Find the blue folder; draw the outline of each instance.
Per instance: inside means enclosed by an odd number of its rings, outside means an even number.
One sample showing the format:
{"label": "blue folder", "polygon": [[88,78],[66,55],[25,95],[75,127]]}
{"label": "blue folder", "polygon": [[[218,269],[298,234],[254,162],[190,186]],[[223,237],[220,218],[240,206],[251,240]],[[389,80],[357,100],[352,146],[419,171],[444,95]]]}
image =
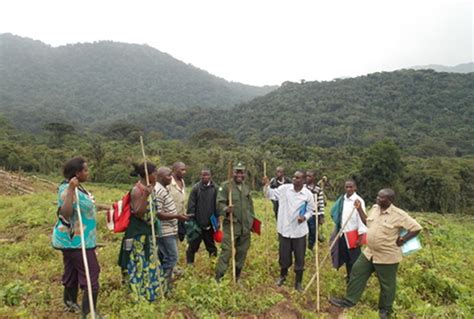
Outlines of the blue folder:
{"label": "blue folder", "polygon": [[219,222],[217,216],[214,214],[213,213],[210,217],[210,221],[213,229],[215,233],[219,228]]}
{"label": "blue folder", "polygon": [[[403,256],[406,256],[411,254],[421,249],[422,248],[421,243],[418,237],[419,236],[416,236],[403,244],[401,247],[402,252]],[[400,236],[403,236],[408,233],[408,231],[404,229],[400,232]]]}

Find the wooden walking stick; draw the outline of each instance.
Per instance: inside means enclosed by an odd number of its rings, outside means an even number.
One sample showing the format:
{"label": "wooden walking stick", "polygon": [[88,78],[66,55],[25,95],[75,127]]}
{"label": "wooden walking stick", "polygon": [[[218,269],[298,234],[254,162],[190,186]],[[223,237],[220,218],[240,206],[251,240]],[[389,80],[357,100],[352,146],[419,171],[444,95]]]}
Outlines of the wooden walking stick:
{"label": "wooden walking stick", "polygon": [[[316,206],[315,215],[315,223],[314,227],[315,231],[315,259],[316,281],[317,292],[316,297],[316,308],[318,315],[320,311],[320,289],[319,258],[319,242],[318,238],[319,232],[319,214],[318,209]],[[319,198],[317,198],[317,194],[313,194],[313,198],[315,201],[315,203],[318,203]]]}
{"label": "wooden walking stick", "polygon": [[[267,225],[270,225],[269,220],[269,218],[267,206],[267,198],[265,193],[265,189],[266,185],[264,185],[263,191],[264,195],[263,202],[264,210],[265,230]],[[267,170],[266,161],[263,161],[263,176],[268,179],[267,174]],[[269,260],[269,254],[266,254],[267,266],[267,270],[271,269],[271,264],[273,262]],[[269,239],[268,235],[271,232],[267,232],[266,237],[266,239]],[[266,247],[270,247],[272,245],[268,243],[267,242]]]}
{"label": "wooden walking stick", "polygon": [[[154,216],[153,203],[153,199],[151,193],[150,194],[148,200],[150,204],[150,220],[152,233],[153,255],[152,253],[154,263],[157,267],[157,271],[156,271],[160,289],[160,294],[163,299],[164,296],[163,283],[162,285],[160,270],[158,266],[158,258],[156,258],[157,252],[156,236],[155,229]],[[149,180],[149,176],[146,157],[145,152],[143,138],[144,137],[140,136],[140,141],[143,158],[144,162],[144,166],[146,178],[146,183],[148,187],[150,184]]]}
{"label": "wooden walking stick", "polygon": [[[236,275],[235,254],[235,242],[234,235],[233,216],[233,212],[229,214],[230,225],[231,241],[232,266],[233,282],[236,283]],[[228,207],[233,207],[232,198],[232,163],[233,162],[229,161],[228,166],[228,177],[229,181],[228,188]]]}
{"label": "wooden walking stick", "polygon": [[[267,206],[266,204],[267,200],[265,192],[265,186],[267,185],[264,185],[263,193],[264,197],[263,201],[264,203],[264,207],[265,219],[267,219]],[[266,178],[267,178],[266,161],[263,161],[263,177]]]}
{"label": "wooden walking stick", "polygon": [[[340,229],[338,233],[335,237],[330,246],[328,252],[322,260],[319,265],[320,268],[324,263],[331,253],[331,250],[337,241],[338,239],[342,234],[344,229],[351,218],[356,209],[356,207],[354,207],[349,215],[349,217],[348,218]],[[318,274],[319,273],[315,273],[307,285],[304,291],[306,293],[309,288],[316,278],[316,277]]]}
{"label": "wooden walking stick", "polygon": [[266,166],[266,161],[263,161],[263,165],[264,177],[267,177]]}
{"label": "wooden walking stick", "polygon": [[89,303],[91,318],[95,319],[95,311],[94,307],[91,282],[89,268],[86,251],[84,233],[84,229],[82,221],[78,189],[76,186],[75,193],[76,201],[80,231],[81,248],[86,277],[86,279],[88,294]]}
{"label": "wooden walking stick", "polygon": [[319,252],[318,245],[319,247],[319,242],[317,238],[318,232],[319,216],[317,212],[316,211],[315,220],[315,237],[316,235],[315,242],[315,256],[316,276],[316,285],[317,289],[316,302],[316,308],[318,315],[320,311],[320,286],[319,265]]}

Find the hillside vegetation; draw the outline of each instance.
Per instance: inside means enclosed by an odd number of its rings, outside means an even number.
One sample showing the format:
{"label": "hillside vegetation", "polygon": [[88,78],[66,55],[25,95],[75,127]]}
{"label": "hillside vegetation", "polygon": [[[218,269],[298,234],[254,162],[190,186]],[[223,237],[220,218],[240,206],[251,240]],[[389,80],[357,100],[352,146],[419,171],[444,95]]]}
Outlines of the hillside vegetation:
{"label": "hillside vegetation", "polygon": [[285,137],[303,144],[330,147],[352,146],[365,147],[381,139],[388,138],[393,140],[404,149],[406,153],[419,156],[426,156],[474,154],[474,73],[467,74],[439,73],[428,70],[419,71],[409,70],[376,73],[361,77],[327,82],[283,83],[282,87],[262,97],[256,98],[249,102],[235,107],[228,112],[213,110],[194,109],[187,112],[176,113],[163,111],[153,116],[139,118],[135,116],[130,119],[142,128],[160,130],[167,136],[178,138],[185,138],[190,136],[197,130],[208,127],[218,128],[234,136],[240,141],[255,139],[263,141],[276,137]]}
{"label": "hillside vegetation", "polygon": [[278,165],[285,166],[289,176],[297,169],[316,169],[318,179],[325,175],[329,178],[331,186],[326,189],[327,195],[332,199],[343,190],[344,181],[349,177],[358,181],[363,196],[373,203],[378,190],[384,187],[393,187],[400,196],[400,205],[405,209],[417,211],[432,211],[444,213],[465,213],[474,214],[474,156],[457,157],[443,156],[424,158],[406,155],[401,147],[390,140],[381,140],[367,147],[355,147],[351,146],[324,148],[308,145],[303,145],[296,140],[288,138],[273,138],[263,143],[257,140],[250,140],[245,144],[240,143],[224,132],[212,129],[197,131],[188,141],[164,139],[159,132],[144,132],[133,126],[121,125],[103,135],[87,131],[76,131],[72,126],[56,124],[41,134],[30,134],[16,130],[0,117],[0,166],[12,171],[23,171],[45,175],[58,175],[63,164],[72,157],[83,156],[91,166],[91,180],[95,182],[120,183],[131,183],[131,163],[143,161],[138,138],[143,133],[145,139],[146,153],[152,162],[160,166],[170,166],[177,161],[182,161],[188,165],[187,185],[198,180],[201,167],[211,168],[217,180],[225,180],[228,161],[242,161],[247,166],[249,183],[252,189],[259,189],[265,160],[270,177]]}
{"label": "hillside vegetation", "polygon": [[[214,261],[208,259],[207,254],[202,247],[196,258],[195,267],[184,267],[184,256],[185,244],[181,244],[179,266],[184,268],[184,275],[177,280],[175,292],[171,298],[153,303],[134,304],[122,285],[119,267],[116,265],[121,236],[112,234],[105,227],[104,215],[99,213],[98,256],[101,267],[100,283],[101,287],[98,310],[111,318],[154,318],[159,317],[184,318],[230,316],[247,318],[251,317],[264,318],[316,318],[316,285],[312,286],[306,295],[296,293],[292,286],[294,278],[291,272],[288,284],[279,289],[273,284],[278,274],[276,228],[270,202],[265,202],[256,194],[256,215],[264,221],[262,236],[254,236],[240,284],[234,286],[230,281],[230,273],[219,286],[213,279]],[[2,251],[0,279],[0,317],[75,318],[63,313],[61,280],[62,270],[61,254],[50,247],[50,234],[56,218],[55,208],[52,202],[57,197],[52,191],[22,196],[0,196],[0,246]],[[474,274],[472,264],[474,253],[472,249],[474,220],[472,216],[458,215],[447,216],[430,213],[412,213],[425,229],[421,235],[423,250],[404,259],[399,270],[398,289],[395,305],[396,318],[470,318],[474,310]],[[336,316],[328,305],[328,297],[344,293],[344,270],[336,271],[326,262],[321,271],[321,318],[330,318]],[[348,318],[377,318],[378,282],[372,278],[359,305],[346,313]],[[92,191],[99,203],[110,203],[120,197],[128,189],[128,185],[115,188],[109,185],[100,186],[89,183],[88,188]],[[314,271],[314,255],[308,251],[303,285],[307,283]],[[328,217],[323,231],[327,238],[333,225]],[[327,252],[328,240],[320,246],[321,259]]]}
{"label": "hillside vegetation", "polygon": [[248,101],[257,96],[264,95],[276,87],[257,87],[227,81],[217,77],[149,46],[106,41],[68,45],[54,48],[41,42],[8,34],[0,34],[0,109],[16,126],[32,131],[38,131],[44,124],[54,121],[67,121],[79,126],[100,126],[105,122],[123,118],[136,113],[151,114],[160,109],[169,108],[180,110],[191,106],[229,108],[236,104]]}
{"label": "hillside vegetation", "polygon": [[240,142],[246,143],[250,140],[264,142],[272,138],[286,137],[301,144],[329,147],[351,146],[364,147],[382,139],[392,139],[407,154],[424,157],[439,156],[460,156],[474,153],[474,73],[441,73],[430,70],[404,70],[371,74],[361,77],[322,82],[283,83],[281,87],[254,87],[229,82],[175,59],[171,56],[148,46],[106,41],[71,45],[54,48],[40,42],[3,33],[0,37],[0,111],[15,127],[36,133],[57,123],[66,124],[79,131],[90,129],[104,133],[111,130],[126,132],[130,125],[140,130],[160,132],[165,138],[188,139],[201,130],[211,128],[221,130]]}

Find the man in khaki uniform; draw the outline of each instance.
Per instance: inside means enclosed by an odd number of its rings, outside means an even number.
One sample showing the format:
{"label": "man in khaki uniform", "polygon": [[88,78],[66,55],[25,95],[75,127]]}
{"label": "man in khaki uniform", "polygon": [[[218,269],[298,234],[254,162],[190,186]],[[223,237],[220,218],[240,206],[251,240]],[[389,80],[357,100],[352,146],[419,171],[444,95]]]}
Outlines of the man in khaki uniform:
{"label": "man in khaki uniform", "polygon": [[[233,177],[232,181],[226,181],[219,187],[217,197],[217,209],[220,215],[224,217],[223,226],[224,236],[216,269],[216,281],[220,281],[227,269],[232,253],[232,249],[230,231],[230,222],[229,215],[233,214],[234,239],[236,255],[235,254],[236,270],[236,277],[239,279],[251,241],[251,232],[254,216],[254,210],[249,187],[244,184],[245,174],[245,167],[239,162],[233,169]],[[232,206],[229,206],[229,183],[232,183]]]}
{"label": "man in khaki uniform", "polygon": [[[387,318],[391,312],[393,303],[395,298],[396,284],[396,277],[398,266],[402,258],[401,246],[410,239],[418,235],[422,228],[416,221],[405,212],[392,204],[395,194],[392,189],[381,189],[377,196],[377,204],[373,206],[368,215],[367,222],[367,238],[368,242],[367,247],[359,257],[353,266],[349,281],[345,298],[331,298],[330,301],[333,305],[344,308],[348,308],[353,306],[359,301],[365,288],[367,282],[372,273],[376,272],[380,285],[379,310],[380,318]],[[400,236],[400,231],[404,229],[409,232],[403,236]]]}
{"label": "man in khaki uniform", "polygon": [[[172,167],[172,179],[170,185],[166,186],[172,196],[176,206],[177,213],[181,215],[185,215],[187,209],[185,204],[186,198],[186,187],[184,179],[187,171],[186,165],[182,162],[175,162]],[[184,222],[178,221],[178,237],[180,241],[183,241],[185,236],[185,231]]]}

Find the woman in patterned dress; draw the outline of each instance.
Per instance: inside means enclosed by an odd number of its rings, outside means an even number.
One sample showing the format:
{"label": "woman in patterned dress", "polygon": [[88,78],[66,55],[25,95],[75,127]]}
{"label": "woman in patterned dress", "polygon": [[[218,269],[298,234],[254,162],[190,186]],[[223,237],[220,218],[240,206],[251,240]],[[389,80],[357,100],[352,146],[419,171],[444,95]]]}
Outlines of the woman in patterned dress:
{"label": "woman in patterned dress", "polygon": [[147,162],[147,166],[150,185],[147,186],[145,168],[145,164],[134,165],[134,171],[130,174],[133,176],[139,176],[140,180],[135,184],[131,191],[131,207],[132,213],[130,219],[130,223],[126,231],[122,243],[118,262],[128,280],[129,287],[133,297],[137,301],[143,300],[154,301],[159,294],[159,284],[157,271],[159,270],[153,250],[151,225],[150,220],[150,214],[156,212],[156,209],[150,210],[149,196],[154,194],[154,186],[156,182],[157,176],[156,166],[151,163]]}

